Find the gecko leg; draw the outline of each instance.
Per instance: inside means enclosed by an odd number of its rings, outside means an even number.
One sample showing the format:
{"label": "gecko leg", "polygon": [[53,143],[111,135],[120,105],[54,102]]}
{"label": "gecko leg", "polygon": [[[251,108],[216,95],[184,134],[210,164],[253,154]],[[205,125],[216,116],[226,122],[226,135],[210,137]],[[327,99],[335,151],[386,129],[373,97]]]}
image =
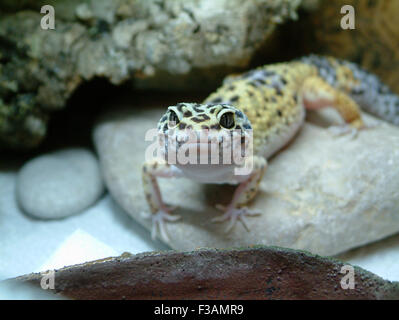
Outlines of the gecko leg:
{"label": "gecko leg", "polygon": [[169,207],[164,204],[156,177],[162,177],[169,178],[178,176],[178,173],[176,169],[168,164],[163,159],[156,159],[144,163],[142,169],[142,177],[145,196],[151,210],[152,228],[151,235],[153,240],[157,237],[157,228],[160,235],[163,240],[168,241],[169,239],[165,227],[165,221],[175,221],[181,218],[180,216],[172,215],[171,212],[177,207]]}
{"label": "gecko leg", "polygon": [[330,132],[335,135],[349,134],[353,137],[357,135],[358,130],[366,128],[361,116],[360,109],[358,105],[350,96],[339,90],[333,87],[324,80],[318,76],[314,76],[305,80],[305,81],[301,89],[301,94],[305,108],[309,110],[315,110],[327,107],[332,107],[336,109],[347,124],[343,126],[333,126],[329,128]]}
{"label": "gecko leg", "polygon": [[267,166],[267,162],[265,158],[255,156],[249,161],[253,161],[253,170],[248,179],[240,183],[235,192],[229,205],[225,206],[221,205],[216,205],[217,209],[224,211],[223,215],[212,219],[212,222],[222,222],[228,220],[230,220],[225,232],[229,232],[235,225],[238,220],[242,223],[246,230],[249,231],[246,216],[252,216],[259,215],[259,212],[248,209],[245,205],[254,198],[258,191],[261,178],[262,178]]}

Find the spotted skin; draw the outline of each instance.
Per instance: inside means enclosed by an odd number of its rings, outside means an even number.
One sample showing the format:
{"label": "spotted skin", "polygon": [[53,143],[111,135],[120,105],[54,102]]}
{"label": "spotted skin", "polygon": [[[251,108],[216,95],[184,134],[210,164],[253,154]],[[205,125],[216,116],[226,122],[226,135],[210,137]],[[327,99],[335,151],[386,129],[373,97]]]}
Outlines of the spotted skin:
{"label": "spotted skin", "polygon": [[[230,112],[234,113],[235,117],[235,121],[234,130],[241,130],[242,128],[251,129],[251,124],[250,122],[243,112],[231,105],[220,103],[209,103],[205,104],[189,103],[179,103],[175,106],[170,106],[167,111],[174,111],[179,116],[180,120],[175,129],[179,130],[190,129],[196,130],[207,129],[212,129],[221,130],[221,126],[219,122],[220,118],[223,114],[223,113]],[[160,120],[158,124],[158,130],[161,130],[164,134],[168,134],[170,128],[169,123],[170,120],[167,112]]]}
{"label": "spotted skin", "polygon": [[330,57],[325,57],[314,55],[301,58],[299,61],[316,67],[320,77],[333,87],[350,96],[360,108],[382,119],[395,125],[399,125],[399,97],[390,90],[388,86],[383,83],[377,76],[368,72],[354,63]]}
{"label": "spotted skin", "polygon": [[[226,77],[222,86],[201,103],[180,103],[169,107],[158,123],[158,130],[162,138],[160,144],[164,148],[166,156],[172,147],[179,148],[182,144],[178,143],[174,146],[164,138],[168,135],[179,138],[184,130],[212,130],[218,133],[234,132],[243,138],[250,134],[253,139],[253,155],[248,157],[245,161],[252,164],[252,170],[250,174],[239,176],[232,174],[232,167],[221,164],[217,166],[204,166],[200,165],[182,166],[170,164],[164,159],[154,160],[143,165],[143,181],[144,191],[152,213],[153,218],[159,229],[162,238],[168,238],[162,220],[170,221],[175,219],[164,204],[155,177],[185,177],[205,183],[232,183],[238,185],[229,206],[216,206],[225,212],[214,221],[231,220],[228,229],[233,227],[239,219],[248,230],[246,217],[257,214],[245,207],[257,194],[259,185],[267,166],[267,159],[289,142],[304,123],[305,109],[312,110],[328,107],[334,107],[352,131],[365,128],[360,112],[361,108],[399,126],[399,97],[394,94],[373,75],[368,73],[353,63],[328,57],[312,55],[287,63],[281,63],[260,67],[240,75]],[[221,117],[226,113],[234,115],[233,127],[227,129]],[[171,113],[177,116],[177,123],[171,123]],[[153,236],[157,233],[153,230]]]}

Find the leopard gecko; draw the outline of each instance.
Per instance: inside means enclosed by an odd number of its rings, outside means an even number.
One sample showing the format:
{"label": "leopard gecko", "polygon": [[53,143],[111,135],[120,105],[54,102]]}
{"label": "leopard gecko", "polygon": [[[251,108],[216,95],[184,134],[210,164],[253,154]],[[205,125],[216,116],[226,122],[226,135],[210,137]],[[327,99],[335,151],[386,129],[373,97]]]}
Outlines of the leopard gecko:
{"label": "leopard gecko", "polygon": [[[260,182],[267,167],[267,159],[287,144],[294,136],[304,123],[306,110],[315,110],[326,107],[334,107],[347,124],[339,128],[340,133],[354,132],[365,127],[359,109],[361,108],[391,123],[399,125],[399,97],[395,94],[374,75],[369,73],[353,63],[329,57],[311,55],[286,63],[280,63],[263,66],[239,75],[228,76],[224,81],[222,86],[201,103],[180,103],[169,107],[158,123],[159,144],[163,152],[161,157],[146,161],[142,168],[143,188],[151,213],[153,238],[159,233],[163,239],[168,240],[164,222],[180,219],[171,213],[175,209],[168,206],[163,202],[157,178],[184,177],[203,183],[229,183],[238,185],[228,206],[216,205],[224,213],[212,220],[217,221],[230,221],[227,230],[232,229],[238,220],[247,228],[247,217],[258,214],[246,206],[257,194]],[[241,138],[239,144],[230,143],[233,155],[238,145],[241,152],[247,146],[247,137],[251,137],[252,153],[244,158],[240,164],[210,163],[171,163],[165,155],[178,151],[185,145],[188,151],[209,152],[208,147],[213,144],[220,147],[228,139],[221,139],[222,134],[230,133]],[[194,132],[209,131],[208,140],[202,141],[198,140],[187,144],[187,130]],[[251,170],[245,174],[235,174],[238,166],[244,167],[251,162]]]}

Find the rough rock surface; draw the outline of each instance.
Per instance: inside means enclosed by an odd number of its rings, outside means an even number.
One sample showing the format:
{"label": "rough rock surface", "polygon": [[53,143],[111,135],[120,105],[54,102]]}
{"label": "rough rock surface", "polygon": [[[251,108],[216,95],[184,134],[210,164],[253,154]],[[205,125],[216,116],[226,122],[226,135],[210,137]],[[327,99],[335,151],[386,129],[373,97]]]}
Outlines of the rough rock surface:
{"label": "rough rock surface", "polygon": [[[227,73],[219,68],[245,67],[256,50],[267,40],[277,24],[294,17],[301,0],[260,0],[252,1],[230,0],[186,0],[182,1],[168,0],[163,1],[153,0],[94,0],[90,1],[48,1],[55,9],[55,30],[41,30],[40,25],[41,16],[39,6],[36,11],[20,11],[14,14],[4,14],[0,16],[0,143],[17,148],[36,146],[46,134],[47,121],[51,112],[64,107],[66,100],[81,82],[96,77],[104,77],[115,85],[132,78],[146,86],[165,84],[171,88],[188,82],[186,76],[194,73],[202,88],[209,80]],[[34,4],[27,0],[26,5],[31,9]],[[14,8],[7,2],[8,12]]]}
{"label": "rough rock surface", "polygon": [[35,217],[47,219],[54,219],[66,217],[80,212],[94,203],[100,196],[103,192],[104,188],[102,178],[97,159],[90,151],[83,149],[66,149],[56,152],[40,156],[29,161],[21,168],[18,177],[16,187],[17,200],[25,212]]}
{"label": "rough rock surface", "polygon": [[[338,119],[333,111],[327,110],[323,113],[308,115],[314,123],[307,123],[292,143],[272,159],[261,185],[261,190],[251,206],[264,212],[260,217],[249,218],[250,233],[239,223],[229,235],[224,233],[225,225],[211,223],[211,219],[221,213],[213,208],[216,203],[229,203],[233,190],[233,186],[205,185],[196,183],[186,179],[159,179],[164,198],[168,204],[180,206],[176,213],[183,217],[180,221],[168,224],[167,228],[170,239],[169,245],[176,249],[188,250],[199,247],[227,247],[257,244],[272,245],[308,250],[321,255],[332,255],[385,237],[399,231],[399,129],[366,115],[367,124],[379,123],[377,127],[360,132],[357,138],[352,139],[348,136],[335,137],[324,128]],[[146,147],[151,143],[143,141],[146,130],[154,128],[164,109],[143,107],[104,115],[95,128],[94,137],[107,187],[114,198],[133,218],[149,228],[151,223],[143,217],[142,212],[149,212],[141,187],[141,168]],[[169,101],[164,101],[158,105],[168,105]]]}
{"label": "rough rock surface", "polygon": [[[255,246],[250,248],[216,249],[203,248],[189,252],[172,251],[144,253],[133,255],[127,252],[117,257],[111,257],[66,267],[56,270],[57,280],[53,289],[43,290],[62,296],[78,300],[98,300],[109,299],[113,300],[172,299],[178,300],[183,299],[207,300],[211,299],[234,300],[248,299],[287,300],[327,300],[395,300],[399,299],[399,283],[386,281],[372,273],[353,265],[356,286],[348,291],[342,284],[345,280],[341,271],[348,263],[329,258],[312,255],[306,252],[274,247]],[[1,282],[0,288],[7,288],[13,292],[18,292],[18,284],[27,283],[38,288],[44,273],[31,273]]]}

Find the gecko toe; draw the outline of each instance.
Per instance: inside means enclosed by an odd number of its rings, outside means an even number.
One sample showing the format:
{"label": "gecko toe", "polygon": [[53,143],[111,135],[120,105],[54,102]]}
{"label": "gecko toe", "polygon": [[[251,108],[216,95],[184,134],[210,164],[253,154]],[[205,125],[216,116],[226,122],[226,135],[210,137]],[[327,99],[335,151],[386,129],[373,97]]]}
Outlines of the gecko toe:
{"label": "gecko toe", "polygon": [[352,127],[349,125],[333,125],[335,126],[330,126],[327,130],[329,133],[330,134],[334,137],[345,136],[343,135],[349,136],[350,139],[353,139],[357,137],[359,130],[359,129]]}
{"label": "gecko toe", "polygon": [[238,220],[243,224],[244,228],[248,231],[250,231],[250,230],[248,226],[248,222],[247,217],[251,217],[260,215],[260,213],[256,211],[248,209],[247,207],[237,208],[228,208],[226,211],[223,206],[219,205],[217,206],[220,210],[221,209],[225,210],[225,212],[223,215],[216,217],[211,220],[213,222],[223,222],[229,220],[229,222],[225,230],[226,233],[230,232],[235,226]]}
{"label": "gecko toe", "polygon": [[166,208],[158,210],[155,214],[151,214],[152,225],[151,232],[151,236],[154,241],[157,237],[159,234],[161,240],[165,242],[169,242],[170,239],[167,233],[166,228],[166,223],[164,222],[174,222],[180,219],[181,217],[177,215],[173,215],[169,213],[171,212],[173,208]]}

